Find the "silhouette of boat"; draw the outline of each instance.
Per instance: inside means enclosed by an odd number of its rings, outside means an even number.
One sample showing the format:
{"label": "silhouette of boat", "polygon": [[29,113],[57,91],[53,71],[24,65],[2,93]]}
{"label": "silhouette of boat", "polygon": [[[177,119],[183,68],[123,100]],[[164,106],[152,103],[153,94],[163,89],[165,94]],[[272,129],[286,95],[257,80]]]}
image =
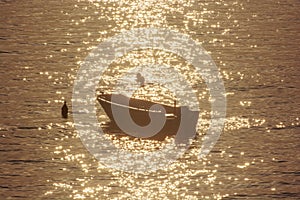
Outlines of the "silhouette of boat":
{"label": "silhouette of boat", "polygon": [[[196,126],[198,119],[199,111],[193,111],[189,110],[187,106],[176,106],[176,101],[174,101],[174,106],[171,106],[155,102],[134,98],[130,98],[125,96],[121,94],[114,94],[114,97],[112,99],[112,94],[100,94],[97,99],[104,110],[106,114],[109,118],[111,122],[111,126],[122,130],[122,128],[118,126],[113,115],[112,108],[122,110],[129,110],[130,115],[132,120],[138,125],[142,127],[146,126],[151,122],[150,113],[155,117],[161,117],[162,114],[167,119],[162,129],[156,134],[152,136],[146,139],[160,140],[164,140],[168,136],[172,136],[180,133],[178,137],[186,138],[187,139],[194,135],[196,130]],[[156,104],[161,105],[165,109],[165,113],[160,110],[149,109]],[[134,127],[127,127],[127,130],[134,132],[136,131]],[[126,116],[125,115],[123,119],[126,120]],[[180,117],[184,114],[184,118]],[[118,116],[118,118],[122,118],[122,116]]]}

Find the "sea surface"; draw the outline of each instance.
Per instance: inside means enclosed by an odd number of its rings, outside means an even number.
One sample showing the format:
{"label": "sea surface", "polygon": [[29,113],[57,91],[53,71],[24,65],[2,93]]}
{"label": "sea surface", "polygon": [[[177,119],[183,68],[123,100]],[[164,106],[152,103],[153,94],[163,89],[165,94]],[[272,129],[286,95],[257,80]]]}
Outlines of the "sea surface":
{"label": "sea surface", "polygon": [[[44,1],[40,0],[26,1],[0,0],[0,7],[0,159],[0,199],[164,199],[300,199],[300,193],[300,139],[300,56],[300,20],[299,16],[300,4],[299,0],[197,0],[143,0],[84,0]],[[170,29],[188,36],[200,44],[211,56],[219,70],[225,86],[227,101],[227,111],[224,129],[217,143],[205,159],[198,159],[201,140],[197,137],[188,151],[173,164],[150,173],[131,173],[110,168],[96,160],[84,146],[74,125],[72,109],[72,97],[74,82],[81,64],[93,49],[107,39],[127,30],[150,27]],[[150,59],[155,53],[149,52],[133,52],[132,55],[118,61],[106,75],[105,88],[114,87],[109,82],[113,82],[127,70],[142,59],[141,64],[146,65],[153,59],[160,63],[169,58],[177,69],[184,74],[189,72],[189,66],[168,52],[157,58]],[[128,148],[134,151],[150,151],[162,145],[154,141],[109,139],[119,148]],[[61,118],[61,107],[65,99],[69,107],[69,117],[65,119]],[[101,124],[105,126],[108,119],[100,108],[98,115]],[[186,78],[197,86],[200,82],[187,73]],[[168,74],[162,73],[164,79],[170,78]],[[204,88],[201,94],[208,94]]]}

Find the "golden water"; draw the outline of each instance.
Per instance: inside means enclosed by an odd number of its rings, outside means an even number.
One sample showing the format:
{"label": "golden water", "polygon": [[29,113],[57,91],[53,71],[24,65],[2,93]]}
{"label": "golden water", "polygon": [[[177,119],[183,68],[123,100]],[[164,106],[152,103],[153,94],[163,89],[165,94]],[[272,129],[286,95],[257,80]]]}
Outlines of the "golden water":
{"label": "golden water", "polygon": [[[0,199],[271,199],[275,198],[296,199],[300,196],[299,189],[299,159],[297,155],[299,151],[299,84],[299,42],[299,0],[281,1],[211,0],[197,1],[181,0],[143,1],[127,0],[113,1],[79,0],[77,1],[0,1],[1,20],[0,31],[0,72],[1,76],[0,99]],[[73,125],[72,115],[66,120],[60,118],[60,108],[66,99],[72,112],[71,101],[73,85],[80,64],[92,49],[104,40],[125,30],[142,27],[164,27],[184,33],[200,43],[211,55],[222,74],[227,96],[227,116],[224,130],[217,144],[209,155],[203,160],[197,160],[201,141],[195,141],[187,153],[170,167],[148,174],[131,174],[107,168],[93,158],[83,146]],[[107,90],[127,69],[141,63],[170,63],[183,74],[192,85],[203,86],[202,80],[189,72],[191,66],[170,53],[161,53],[158,57],[150,50],[131,53],[116,61],[102,79],[106,78]],[[163,145],[152,141],[129,141],[124,139],[115,145],[139,151],[150,151]],[[197,90],[202,107],[206,108],[208,94],[205,88]],[[98,116],[104,123],[108,118],[101,112]]]}

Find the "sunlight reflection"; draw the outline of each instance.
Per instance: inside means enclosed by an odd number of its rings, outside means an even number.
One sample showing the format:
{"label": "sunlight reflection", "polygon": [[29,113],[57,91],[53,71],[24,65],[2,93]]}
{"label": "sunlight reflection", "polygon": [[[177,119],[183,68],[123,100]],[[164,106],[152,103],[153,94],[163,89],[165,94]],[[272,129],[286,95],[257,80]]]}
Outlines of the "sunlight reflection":
{"label": "sunlight reflection", "polygon": [[[130,69],[139,66],[154,64],[166,65],[175,68],[193,87],[193,92],[197,94],[202,117],[201,122],[198,126],[200,130],[192,148],[181,158],[166,169],[162,169],[156,174],[130,174],[105,168],[104,164],[99,163],[86,152],[77,150],[84,147],[78,140],[77,132],[54,136],[56,141],[64,141],[66,145],[57,144],[53,149],[52,161],[61,162],[65,165],[76,166],[71,169],[78,172],[67,181],[54,181],[52,190],[47,191],[44,195],[52,195],[63,190],[71,199],[139,199],[143,198],[148,199],[222,199],[230,194],[215,192],[215,188],[219,186],[224,187],[228,182],[240,180],[238,176],[218,177],[223,167],[212,160],[218,158],[223,160],[234,159],[236,155],[232,153],[230,148],[224,148],[201,160],[195,159],[195,155],[199,154],[202,138],[210,123],[210,93],[201,77],[196,76],[193,72],[194,67],[183,59],[171,53],[157,50],[141,50],[131,52],[115,60],[99,82],[99,91],[112,92],[117,80]],[[211,45],[217,48],[226,48],[238,45],[235,41],[229,41],[235,27],[239,27],[240,21],[235,18],[234,11],[244,10],[244,3],[219,1],[203,2],[197,2],[190,0],[164,0],[160,1],[150,0],[140,1],[132,0],[77,0],[76,5],[72,5],[72,11],[61,11],[70,21],[75,30],[82,29],[82,41],[75,41],[81,44],[72,49],[67,47],[59,49],[59,53],[72,52],[83,54],[95,48],[97,44],[112,35],[121,31],[139,27],[167,27],[188,34],[201,44]],[[124,137],[118,137],[112,134],[105,134],[106,139],[111,140],[116,147],[134,152],[146,152],[158,150],[174,138],[170,138],[162,142]],[[134,92],[134,96],[140,98],[149,98],[154,101],[161,102],[171,105],[176,97],[162,86],[152,84]],[[224,135],[230,131],[263,126],[266,120],[262,118],[250,118],[237,115],[227,117],[224,131]],[[231,65],[220,55],[216,54],[217,61],[223,69],[221,73],[224,81],[241,81],[247,77],[243,72],[234,72],[225,67]],[[62,85],[61,74],[54,74],[41,70],[40,75],[45,76],[58,85]],[[49,131],[55,128],[63,130],[74,126],[71,122],[65,123],[52,123],[46,126]],[[72,30],[67,30],[65,45],[74,44],[74,38],[78,33]],[[62,89],[58,88],[56,92],[57,98],[53,102],[59,104],[66,98]],[[252,106],[252,102],[248,100],[241,100],[236,103],[239,108],[244,109]],[[240,169],[247,168],[256,161],[245,161],[233,165]],[[106,126],[107,118],[99,108],[97,113],[102,125]],[[74,79],[77,67],[72,67],[72,73],[65,76],[71,84]],[[78,66],[82,63],[82,59],[79,56],[75,57]],[[226,96],[234,96],[236,91],[227,91]],[[98,24],[96,30],[86,28],[96,26],[95,20]],[[45,58],[52,59],[55,55],[50,54]],[[70,168],[62,168],[62,171],[70,172]],[[239,152],[239,156],[243,157],[246,152]],[[250,44],[251,47],[256,48],[258,44]],[[258,80],[259,73],[252,77]],[[225,9],[227,12],[220,12],[220,8]],[[75,13],[80,13],[80,16],[73,17]],[[131,87],[128,83],[124,83],[125,86]],[[239,38],[238,34],[233,38]],[[245,182],[248,178],[242,178]]]}

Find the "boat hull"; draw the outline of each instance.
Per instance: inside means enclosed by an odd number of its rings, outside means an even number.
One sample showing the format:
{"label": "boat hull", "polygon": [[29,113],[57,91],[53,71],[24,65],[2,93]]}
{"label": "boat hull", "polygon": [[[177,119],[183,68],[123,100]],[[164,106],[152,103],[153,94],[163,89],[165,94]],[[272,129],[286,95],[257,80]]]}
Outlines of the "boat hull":
{"label": "boat hull", "polygon": [[[125,132],[136,133],[138,130],[133,126],[119,127],[113,115],[112,109],[121,111],[118,113],[124,113],[125,110],[129,110],[130,116],[134,123],[139,126],[144,127],[148,125],[151,121],[149,114],[150,112],[153,118],[161,118],[163,114],[166,120],[161,130],[155,134],[145,139],[163,140],[168,136],[176,135],[176,134],[180,133],[179,135],[183,136],[195,135],[196,126],[198,119],[199,111],[191,111],[186,107],[174,107],[166,105],[158,104],[165,108],[165,112],[159,112],[159,110],[151,110],[150,107],[158,103],[137,99],[131,99],[127,97],[122,95],[117,95],[112,101],[112,95],[108,94],[98,96],[98,100],[111,122],[111,127],[117,128],[121,130],[125,128],[127,131]],[[118,116],[118,119],[122,119],[126,120],[127,116]],[[183,112],[186,119],[181,119]],[[149,132],[152,130],[146,130]],[[126,105],[126,101],[128,105]]]}

